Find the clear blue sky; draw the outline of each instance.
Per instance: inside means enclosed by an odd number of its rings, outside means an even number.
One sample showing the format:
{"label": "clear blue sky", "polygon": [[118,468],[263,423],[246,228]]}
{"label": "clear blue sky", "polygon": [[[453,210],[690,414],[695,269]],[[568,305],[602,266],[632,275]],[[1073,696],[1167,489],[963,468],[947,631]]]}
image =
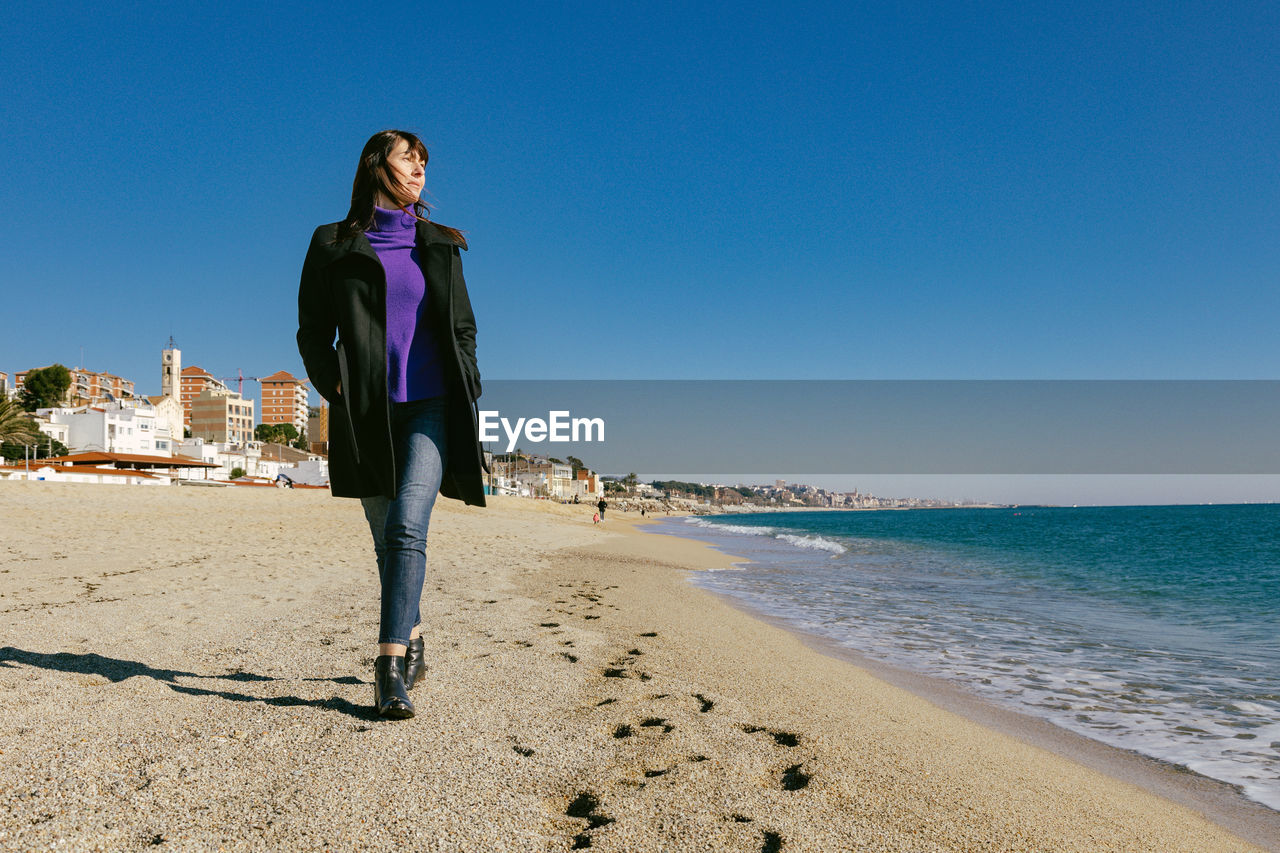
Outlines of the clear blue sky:
{"label": "clear blue sky", "polygon": [[0,245],[5,311],[0,370],[11,372],[59,361],[117,372],[158,394],[160,350],[172,333],[189,363],[222,375],[302,371],[294,343],[297,272],[312,228],[345,214],[358,149],[374,130],[397,126],[420,133],[432,153],[426,177],[440,220],[468,232],[467,277],[478,321],[481,372],[511,378],[1276,378],[1280,359],[1280,5],[1251,3],[925,3],[659,4],[222,4],[17,3],[7,6],[0,39],[4,237]]}

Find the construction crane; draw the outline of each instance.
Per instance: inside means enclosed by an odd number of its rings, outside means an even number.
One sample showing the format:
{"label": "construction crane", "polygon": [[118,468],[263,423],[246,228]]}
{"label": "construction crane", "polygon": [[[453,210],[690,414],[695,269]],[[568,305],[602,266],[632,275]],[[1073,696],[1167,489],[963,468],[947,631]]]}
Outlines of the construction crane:
{"label": "construction crane", "polygon": [[243,397],[243,383],[246,379],[252,381],[261,381],[260,377],[245,376],[240,368],[237,368],[237,377],[218,377],[217,379],[224,383],[229,383],[234,381],[238,383],[238,388],[237,392]]}

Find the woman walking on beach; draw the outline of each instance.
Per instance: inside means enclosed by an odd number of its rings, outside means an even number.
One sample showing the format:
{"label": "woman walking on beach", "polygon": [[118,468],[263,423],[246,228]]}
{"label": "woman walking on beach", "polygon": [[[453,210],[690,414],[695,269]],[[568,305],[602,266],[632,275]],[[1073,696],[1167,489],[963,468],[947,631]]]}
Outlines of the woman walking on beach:
{"label": "woman walking on beach", "polygon": [[425,549],[431,510],[437,493],[483,507],[483,452],[478,441],[475,402],[482,392],[475,355],[476,326],[462,273],[460,253],[467,243],[458,231],[429,221],[421,197],[428,152],[416,135],[388,129],[371,137],[360,155],[346,218],[316,228],[304,261],[300,284],[298,346],[311,383],[330,404],[329,453],[330,486],[334,496],[360,498],[370,527],[381,583],[381,607],[374,694],[377,713],[386,718],[407,718],[415,714],[408,692],[426,671],[419,608],[426,567]]}

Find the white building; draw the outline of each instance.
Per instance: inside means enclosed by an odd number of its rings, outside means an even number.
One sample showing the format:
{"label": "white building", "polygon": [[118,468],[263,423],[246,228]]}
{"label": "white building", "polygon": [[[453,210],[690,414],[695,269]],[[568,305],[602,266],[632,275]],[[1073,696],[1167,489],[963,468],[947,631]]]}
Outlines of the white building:
{"label": "white building", "polygon": [[200,438],[187,438],[179,444],[178,454],[217,465],[200,476],[218,480],[229,480],[231,471],[236,468],[244,470],[246,476],[273,480],[281,473],[295,483],[309,485],[327,485],[329,480],[327,461],[324,457],[287,448],[293,458],[280,458],[281,447],[270,444],[271,453],[261,443],[256,441],[237,444],[210,441]]}
{"label": "white building", "polygon": [[[183,440],[179,446],[179,454],[217,465],[217,468],[209,469],[206,475],[208,479],[229,480],[231,471],[236,468],[244,470],[247,476],[267,476],[261,465],[261,446],[260,442],[230,443],[209,441],[203,438],[188,438]],[[268,463],[268,470],[272,466]]]}
{"label": "white building", "polygon": [[51,429],[55,425],[66,425],[66,439],[60,439],[72,451],[94,450],[108,452],[166,456],[172,455],[175,449],[169,419],[162,421],[158,418],[156,407],[144,398],[134,398],[93,406],[73,408],[41,409],[36,413],[47,419]]}
{"label": "white building", "polygon": [[0,480],[20,480],[125,485],[168,485],[172,482],[168,474],[134,470],[89,466],[75,466],[46,463],[42,459],[40,463],[0,465]]}
{"label": "white building", "polygon": [[42,434],[49,437],[65,446],[68,445],[69,432],[70,426],[65,423],[57,423],[50,421],[47,416],[36,415],[35,422],[37,427]]}
{"label": "white building", "polygon": [[184,411],[180,400],[174,396],[157,395],[143,398],[154,406],[157,429],[162,431],[167,429],[172,442],[171,447],[176,448],[177,443],[180,443],[184,434]]}
{"label": "white building", "polygon": [[292,467],[284,467],[279,470],[291,479],[295,484],[319,486],[328,485],[329,481],[328,460],[322,456],[314,455],[306,460],[301,461]]}

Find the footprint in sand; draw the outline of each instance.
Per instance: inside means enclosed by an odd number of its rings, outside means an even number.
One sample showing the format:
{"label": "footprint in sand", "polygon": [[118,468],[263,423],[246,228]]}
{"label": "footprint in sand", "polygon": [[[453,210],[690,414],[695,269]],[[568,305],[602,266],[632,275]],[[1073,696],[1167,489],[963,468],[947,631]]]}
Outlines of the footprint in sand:
{"label": "footprint in sand", "polygon": [[799,736],[794,733],[774,730],[770,730],[764,727],[745,724],[740,727],[746,734],[752,734],[760,732],[766,732],[780,746],[791,748],[799,746]]}
{"label": "footprint in sand", "polygon": [[790,791],[795,791],[807,787],[811,779],[810,774],[804,773],[801,769],[801,764],[796,764],[788,767],[784,770],[781,779],[781,786],[783,790]]}
{"label": "footprint in sand", "polygon": [[589,848],[592,843],[591,832],[614,822],[614,819],[605,815],[599,811],[600,804],[598,799],[589,792],[582,792],[569,804],[565,812],[567,816],[586,820],[588,829],[574,836],[572,849],[582,849]]}
{"label": "footprint in sand", "polygon": [[643,727],[661,727],[664,733],[669,733],[675,727],[667,722],[666,718],[658,717],[648,717],[641,721],[640,725]]}

